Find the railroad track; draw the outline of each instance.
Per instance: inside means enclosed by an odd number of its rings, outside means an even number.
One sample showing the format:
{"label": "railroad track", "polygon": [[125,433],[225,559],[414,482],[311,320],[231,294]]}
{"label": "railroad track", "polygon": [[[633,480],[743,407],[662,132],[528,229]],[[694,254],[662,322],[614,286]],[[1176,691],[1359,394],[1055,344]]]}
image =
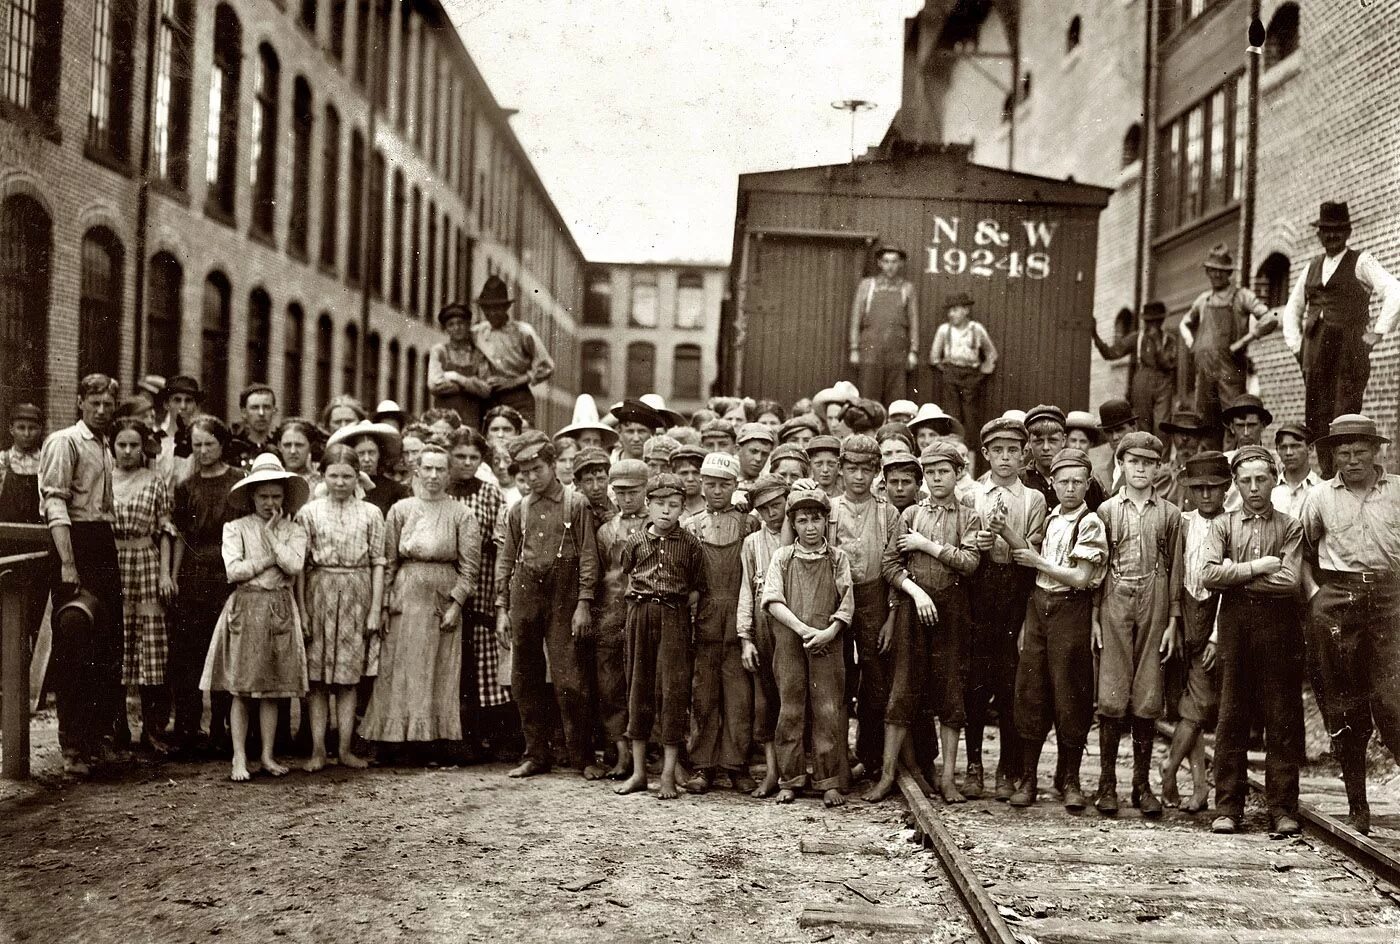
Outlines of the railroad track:
{"label": "railroad track", "polygon": [[[1073,815],[1044,794],[1036,806],[1020,810],[990,799],[949,806],[928,793],[921,777],[905,770],[898,780],[921,839],[933,848],[982,940],[994,944],[1157,944],[1187,940],[1193,944],[1294,944],[1313,941],[1329,944],[1400,943],[1400,860],[1386,840],[1359,836],[1329,812],[1305,802],[1303,836],[1287,839],[1270,837],[1258,812],[1247,815],[1248,831],[1222,837],[1209,832],[1210,812],[1192,815],[1169,809],[1160,820],[1147,820],[1128,806],[1113,820],[1091,809]],[[1042,757],[1040,783],[1050,784],[1056,762],[1052,743]],[[1131,780],[1130,758],[1120,753],[1118,779],[1124,800]],[[1084,771],[1090,786],[1097,781],[1098,755],[1085,758]],[[988,744],[986,769],[995,769],[995,744]]]}

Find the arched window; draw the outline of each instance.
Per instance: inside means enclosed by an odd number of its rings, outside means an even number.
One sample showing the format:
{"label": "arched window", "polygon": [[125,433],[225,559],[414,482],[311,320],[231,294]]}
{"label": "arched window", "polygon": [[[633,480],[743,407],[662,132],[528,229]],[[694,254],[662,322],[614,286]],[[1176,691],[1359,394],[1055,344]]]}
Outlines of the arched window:
{"label": "arched window", "polygon": [[658,317],[657,282],[655,272],[639,271],[633,273],[631,292],[630,321],[634,327],[656,327]]}
{"label": "arched window", "polygon": [[259,59],[254,88],[254,106],[252,116],[250,168],[250,182],[252,197],[252,227],[255,232],[269,237],[273,234],[276,187],[280,67],[276,53],[265,43],[259,46]]}
{"label": "arched window", "polygon": [[317,13],[318,4],[316,0],[301,0],[299,7],[299,17],[301,25],[314,35],[316,29]]}
{"label": "arched window", "polygon": [[429,200],[426,207],[427,223],[426,258],[426,281],[424,295],[424,320],[431,321],[435,314],[435,294],[437,278],[437,217],[435,201]]}
{"label": "arched window", "polygon": [[363,266],[362,251],[363,221],[361,217],[364,199],[365,149],[365,139],[362,131],[357,128],[352,131],[348,176],[349,196],[347,204],[348,218],[346,277],[353,285],[361,281]]}
{"label": "arched window", "polygon": [[44,408],[46,397],[45,373],[47,362],[48,313],[51,275],[52,223],[44,209],[34,198],[21,194],[9,197],[0,206],[0,378],[0,421],[8,427],[10,407],[22,402],[32,402]]}
{"label": "arched window", "polygon": [[135,42],[134,29],[137,20],[134,0],[96,0],[93,7],[94,21],[88,120],[88,142],[91,147],[122,162],[128,158]]}
{"label": "arched window", "polygon": [[319,409],[330,401],[332,388],[333,344],[334,328],[332,320],[328,313],[324,313],[318,318],[316,330],[315,355],[315,398],[314,408]]}
{"label": "arched window", "polygon": [[1142,139],[1142,128],[1140,124],[1135,123],[1129,127],[1124,136],[1122,145],[1121,166],[1127,167],[1141,159]]}
{"label": "arched window", "polygon": [[415,316],[421,315],[420,300],[420,265],[422,197],[419,189],[416,185],[411,188],[409,223],[409,266],[407,294],[409,311]]}
{"label": "arched window", "polygon": [[599,340],[591,340],[581,343],[580,382],[581,392],[596,396],[610,397],[612,387],[610,349],[608,342]]}
{"label": "arched window", "polygon": [[159,21],[156,36],[152,160],[154,172],[171,186],[184,191],[188,184],[189,138],[192,64],[193,0],[158,0]]}
{"label": "arched window", "polygon": [[1297,51],[1299,43],[1300,11],[1297,3],[1284,3],[1278,7],[1268,24],[1263,54],[1263,66],[1267,69],[1287,58]]}
{"label": "arched window", "polygon": [[78,378],[97,371],[113,377],[119,376],[120,346],[115,340],[123,335],[122,310],[124,271],[124,255],[121,243],[111,231],[104,227],[96,227],[86,233],[82,240],[78,351]]}
{"label": "arched window", "polygon": [[360,354],[360,337],[358,327],[354,322],[346,325],[344,332],[345,351],[342,360],[342,375],[341,392],[356,395],[358,391],[358,366]]}
{"label": "arched window", "polygon": [[1082,21],[1080,15],[1076,15],[1071,18],[1066,31],[1065,42],[1065,49],[1066,53],[1072,52],[1079,46],[1081,41]]}
{"label": "arched window", "polygon": [[354,42],[354,78],[362,86],[366,84],[368,72],[368,47],[370,20],[371,13],[369,0],[359,0],[357,7],[356,27]]}
{"label": "arched window", "polygon": [[329,13],[330,18],[328,44],[329,52],[338,61],[343,61],[345,49],[345,36],[348,0],[332,0]]}
{"label": "arched window", "polygon": [[305,260],[309,252],[309,217],[311,154],[314,113],[311,90],[305,77],[298,75],[294,83],[292,122],[292,158],[288,236],[288,251],[297,258]]}
{"label": "arched window", "polygon": [[182,308],[183,276],[181,264],[169,252],[161,252],[153,256],[150,263],[149,288],[149,299],[147,303],[145,347],[145,370],[169,377],[180,373],[180,344],[182,325]]}
{"label": "arched window", "polygon": [[1115,338],[1122,338],[1136,329],[1136,318],[1133,311],[1127,307],[1122,307],[1115,317],[1114,326],[1114,334]]}
{"label": "arched window", "polygon": [[1266,257],[1257,269],[1254,285],[1255,294],[1271,308],[1280,307],[1286,303],[1290,287],[1289,282],[1291,265],[1289,257],[1276,252]]}
{"label": "arched window", "polygon": [[264,289],[256,288],[249,294],[246,349],[245,384],[267,383],[269,379],[271,338],[271,299]]}
{"label": "arched window", "polygon": [[204,406],[211,412],[221,416],[228,406],[228,345],[231,321],[230,301],[231,289],[228,279],[222,272],[214,271],[207,276],[204,286],[201,324],[201,383],[205,396]]}
{"label": "arched window", "polygon": [[59,0],[8,0],[0,11],[0,99],[30,112],[50,124],[57,119],[64,4]]}
{"label": "arched window", "polygon": [[390,399],[399,400],[402,395],[400,388],[401,372],[401,348],[398,339],[392,339],[388,346],[388,355],[386,389],[383,395]]}
{"label": "arched window", "polygon": [[241,69],[241,25],[234,11],[225,4],[219,4],[215,14],[213,67],[209,79],[206,180],[209,189],[206,201],[206,214],[232,222],[235,204],[238,130],[238,100]]}
{"label": "arched window", "polygon": [[364,353],[365,359],[365,379],[362,394],[367,401],[376,402],[380,397],[380,357],[382,348],[380,335],[376,332],[371,332],[368,336]]}
{"label": "arched window", "polygon": [[396,307],[402,307],[403,299],[403,265],[405,210],[405,179],[401,169],[397,168],[393,172],[391,197],[392,201],[390,252],[389,301]]}
{"label": "arched window", "polygon": [[655,389],[655,346],[649,342],[632,342],[627,347],[625,393],[626,397],[638,397]]}
{"label": "arched window", "polygon": [[323,147],[323,167],[320,254],[320,261],[323,266],[333,269],[337,262],[338,206],[341,154],[341,126],[338,112],[332,105],[327,105],[325,111],[325,121]]}
{"label": "arched window", "polygon": [[681,344],[676,347],[674,352],[672,397],[677,400],[697,400],[701,398],[702,377],[701,372],[701,350],[698,344]]}
{"label": "arched window", "polygon": [[678,277],[676,312],[676,328],[691,329],[703,327],[705,322],[705,297],[703,276],[697,272],[682,272]]}
{"label": "arched window", "polygon": [[383,298],[383,273],[385,262],[383,257],[384,215],[384,206],[386,187],[386,161],[383,153],[376,149],[371,157],[371,169],[368,193],[367,248],[368,261],[367,282],[370,293],[377,298]]}
{"label": "arched window", "polygon": [[411,346],[407,349],[404,367],[405,371],[404,406],[409,413],[417,415],[420,411],[420,397],[418,363],[418,350]]}
{"label": "arched window", "polygon": [[302,364],[305,316],[302,306],[295,301],[288,305],[284,330],[283,398],[288,416],[301,415],[303,394],[302,381]]}

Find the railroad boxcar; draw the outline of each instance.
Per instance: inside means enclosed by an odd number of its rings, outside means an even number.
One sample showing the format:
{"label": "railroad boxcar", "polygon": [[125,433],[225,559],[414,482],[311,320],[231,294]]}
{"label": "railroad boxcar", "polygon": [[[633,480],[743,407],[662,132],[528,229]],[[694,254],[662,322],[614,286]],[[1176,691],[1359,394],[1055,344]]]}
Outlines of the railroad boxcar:
{"label": "railroad boxcar", "polygon": [[967,292],[975,301],[974,316],[987,327],[1000,351],[999,365],[986,395],[990,411],[1051,401],[1066,409],[1087,407],[1098,218],[1111,192],[1103,188],[996,169],[968,162],[966,146],[940,146],[905,155],[842,164],[743,174],[739,177],[729,303],[721,320],[718,390],[793,402],[856,372],[847,363],[847,329],[858,279],[875,271],[874,250],[889,242],[909,252],[906,274],[917,287],[921,325],[919,366],[911,379],[915,401],[937,400],[942,392],[927,361],[934,330],[944,317],[943,301],[950,293]]}

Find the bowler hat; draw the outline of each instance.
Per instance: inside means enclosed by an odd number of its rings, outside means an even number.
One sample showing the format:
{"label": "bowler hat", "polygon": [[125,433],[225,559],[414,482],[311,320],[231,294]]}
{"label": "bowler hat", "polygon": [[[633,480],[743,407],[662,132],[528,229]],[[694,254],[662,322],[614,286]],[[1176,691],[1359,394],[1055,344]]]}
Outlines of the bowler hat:
{"label": "bowler hat", "polygon": [[396,421],[402,425],[407,425],[409,415],[397,402],[391,399],[381,400],[372,416],[375,422],[385,420]]}
{"label": "bowler hat", "polygon": [[475,300],[477,304],[484,307],[495,306],[507,306],[513,303],[508,286],[499,276],[491,275],[485,282],[479,294]]}
{"label": "bowler hat", "polygon": [[1211,431],[1212,427],[1197,413],[1193,411],[1178,411],[1173,413],[1170,420],[1161,424],[1160,428],[1165,432],[1192,435],[1200,435]]}
{"label": "bowler hat", "polygon": [[1207,485],[1222,485],[1229,484],[1231,480],[1229,464],[1225,456],[1218,451],[1206,450],[1186,459],[1183,464],[1183,473],[1182,484],[1188,487]]}
{"label": "bowler hat", "polygon": [[198,401],[202,401],[204,393],[197,378],[187,375],[177,375],[169,379],[165,389],[165,396],[169,397],[178,394],[184,394],[192,396]]}
{"label": "bowler hat", "polygon": [[908,255],[904,249],[896,245],[890,243],[886,243],[881,245],[876,251],[875,256],[877,259],[888,253],[893,253],[899,256],[903,260],[907,261]]}
{"label": "bowler hat", "polygon": [[1386,444],[1392,441],[1380,435],[1375,421],[1362,414],[1342,414],[1330,422],[1328,435],[1316,439],[1315,445],[1330,447],[1357,440],[1368,440],[1378,444]]}
{"label": "bowler hat", "polygon": [[1258,414],[1266,427],[1273,423],[1273,414],[1265,408],[1261,400],[1256,396],[1249,394],[1243,394],[1230,403],[1228,407],[1221,411],[1222,422],[1228,422],[1236,416],[1242,416],[1252,412]]}
{"label": "bowler hat", "polygon": [[1099,409],[1099,426],[1105,432],[1133,423],[1137,422],[1138,418],[1127,400],[1115,398],[1103,402]]}
{"label": "bowler hat", "polygon": [[1141,319],[1146,322],[1165,320],[1167,313],[1167,309],[1165,304],[1160,301],[1154,300],[1146,303],[1141,310]]}
{"label": "bowler hat", "polygon": [[1203,264],[1206,269],[1214,269],[1233,272],[1235,268],[1233,257],[1225,243],[1216,243],[1209,251]]}
{"label": "bowler hat", "polygon": [[665,427],[686,426],[686,417],[679,412],[668,407],[662,397],[655,392],[644,394],[638,399],[654,410],[663,418]]}
{"label": "bowler hat", "polygon": [[1348,204],[1344,202],[1335,202],[1325,201],[1320,204],[1319,216],[1312,225],[1319,228],[1346,228],[1351,226]]}
{"label": "bowler hat", "polygon": [[440,325],[444,327],[451,318],[461,318],[470,323],[472,316],[470,309],[463,303],[454,301],[443,306],[438,313],[437,318]]}
{"label": "bowler hat", "polygon": [[972,297],[966,292],[957,292],[945,297],[944,308],[946,310],[956,307],[973,307],[974,301]]}

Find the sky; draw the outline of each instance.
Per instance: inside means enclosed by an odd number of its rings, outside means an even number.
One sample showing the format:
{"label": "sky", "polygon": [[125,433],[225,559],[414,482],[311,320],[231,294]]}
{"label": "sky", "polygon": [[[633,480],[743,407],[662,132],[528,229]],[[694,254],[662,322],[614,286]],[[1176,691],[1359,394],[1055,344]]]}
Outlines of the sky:
{"label": "sky", "polygon": [[835,100],[867,99],[878,106],[856,117],[856,152],[879,141],[897,109],[900,91],[903,20],[921,7],[921,0],[442,0],[500,106],[519,110],[511,124],[589,261],[729,260],[737,181],[739,173],[839,162],[850,158],[850,114],[831,108]]}

